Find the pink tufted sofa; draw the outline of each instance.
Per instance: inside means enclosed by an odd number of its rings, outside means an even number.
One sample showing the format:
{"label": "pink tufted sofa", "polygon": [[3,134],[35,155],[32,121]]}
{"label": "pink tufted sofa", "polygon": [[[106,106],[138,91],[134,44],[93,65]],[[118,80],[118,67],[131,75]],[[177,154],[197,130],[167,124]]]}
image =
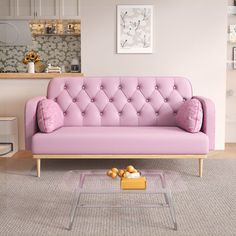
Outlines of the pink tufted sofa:
{"label": "pink tufted sofa", "polygon": [[28,101],[25,108],[25,133],[26,149],[31,150],[35,159],[37,159],[37,176],[40,177],[40,165],[41,159],[52,158],[99,158],[103,159],[108,158],[140,158],[144,159],[153,158],[197,158],[199,161],[199,175],[202,177],[203,159],[207,157],[208,151],[214,149],[215,121],[215,116],[214,105],[211,100],[201,97],[195,97],[201,102],[203,110],[203,124],[200,132],[196,133],[189,133],[177,127],[175,117],[181,105],[186,101],[193,98],[191,84],[187,79],[178,77],[76,77],[71,78],[55,78],[50,81],[46,97],[57,102],[62,110],[64,115],[64,126],[50,133],[40,133],[37,123],[37,105],[44,97],[37,97]]}

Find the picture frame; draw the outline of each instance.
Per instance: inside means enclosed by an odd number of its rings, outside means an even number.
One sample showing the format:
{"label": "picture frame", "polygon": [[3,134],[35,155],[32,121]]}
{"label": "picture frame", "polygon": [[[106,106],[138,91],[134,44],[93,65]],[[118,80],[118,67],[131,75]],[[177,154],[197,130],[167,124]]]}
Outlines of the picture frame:
{"label": "picture frame", "polygon": [[233,56],[233,69],[236,69],[236,47],[233,47],[233,54],[232,52]]}
{"label": "picture frame", "polygon": [[117,53],[153,53],[153,5],[117,5]]}

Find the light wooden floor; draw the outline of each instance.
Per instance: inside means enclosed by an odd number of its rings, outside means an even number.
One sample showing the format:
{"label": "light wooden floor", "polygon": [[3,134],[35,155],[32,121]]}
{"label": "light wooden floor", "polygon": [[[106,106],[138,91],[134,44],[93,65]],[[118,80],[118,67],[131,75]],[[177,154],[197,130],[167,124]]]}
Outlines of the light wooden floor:
{"label": "light wooden floor", "polygon": [[226,158],[236,158],[236,143],[226,143],[225,146],[225,150],[219,150],[213,151],[208,154],[208,158],[221,158],[219,159]]}
{"label": "light wooden floor", "polygon": [[[229,143],[225,144],[225,150],[218,150],[212,151],[208,154],[208,158],[221,158],[219,159],[228,158],[236,158],[236,143]],[[15,158],[32,158],[32,156],[30,152],[23,151],[19,151],[12,157]],[[5,158],[0,158],[0,160],[4,159]]]}

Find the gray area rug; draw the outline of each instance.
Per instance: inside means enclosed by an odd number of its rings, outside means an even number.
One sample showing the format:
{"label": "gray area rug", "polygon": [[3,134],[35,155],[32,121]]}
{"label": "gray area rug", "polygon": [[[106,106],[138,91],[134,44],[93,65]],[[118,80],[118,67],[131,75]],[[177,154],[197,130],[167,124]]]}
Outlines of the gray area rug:
{"label": "gray area rug", "polygon": [[[236,159],[209,159],[204,162],[204,175],[202,179],[197,177],[198,167],[198,160],[96,160],[48,160],[42,161],[42,178],[35,178],[35,162],[28,159],[11,159],[0,162],[0,235],[36,235],[40,236],[47,235],[74,235],[85,236],[89,235],[108,236],[139,236],[144,235],[148,236],[161,235],[184,235],[188,236],[195,235],[236,235]],[[173,192],[178,225],[178,232],[172,230],[172,223],[168,208],[156,208],[134,209],[126,208],[118,209],[106,208],[102,209],[92,208],[78,209],[72,231],[66,229],[69,222],[69,213],[73,195],[61,187],[63,177],[69,170],[78,169],[106,169],[112,166],[123,167],[131,163],[139,169],[161,169],[178,172],[185,187],[180,191]],[[161,194],[158,198],[152,195],[136,194],[132,197],[124,195],[101,195],[87,194],[82,197],[81,201],[88,203],[112,203],[120,201],[141,203],[143,202],[152,203],[164,201]]]}

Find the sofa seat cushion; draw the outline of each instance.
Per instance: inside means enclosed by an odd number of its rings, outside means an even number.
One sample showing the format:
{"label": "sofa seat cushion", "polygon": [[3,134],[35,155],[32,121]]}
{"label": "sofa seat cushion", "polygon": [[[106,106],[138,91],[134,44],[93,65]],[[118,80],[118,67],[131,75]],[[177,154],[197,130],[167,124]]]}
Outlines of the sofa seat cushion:
{"label": "sofa seat cushion", "polygon": [[189,133],[177,127],[62,127],[51,133],[36,133],[32,139],[32,150],[34,154],[206,154],[209,150],[209,143],[208,136],[201,132],[197,133]]}

